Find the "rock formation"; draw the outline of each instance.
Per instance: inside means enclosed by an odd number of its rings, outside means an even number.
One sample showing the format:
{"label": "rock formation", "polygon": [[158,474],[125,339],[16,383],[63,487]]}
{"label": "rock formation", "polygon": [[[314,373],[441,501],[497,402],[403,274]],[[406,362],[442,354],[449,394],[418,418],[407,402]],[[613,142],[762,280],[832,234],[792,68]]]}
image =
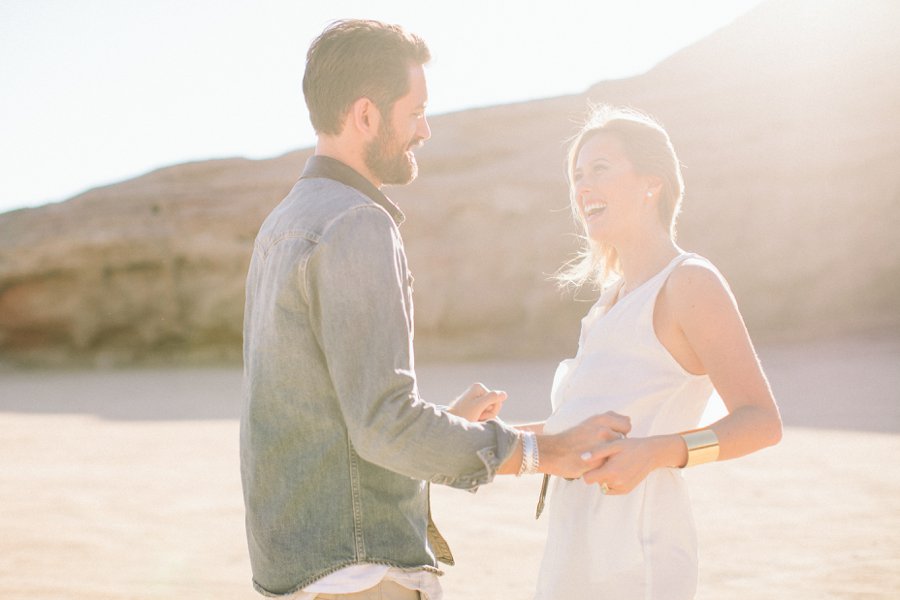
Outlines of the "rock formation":
{"label": "rock formation", "polygon": [[[574,353],[579,320],[590,305],[560,293],[548,278],[577,248],[564,177],[565,140],[573,135],[589,101],[632,105],[658,117],[668,129],[685,168],[687,194],[679,229],[681,246],[709,256],[729,278],[752,333],[758,337],[795,337],[876,331],[900,334],[900,250],[896,239],[900,224],[900,53],[900,5],[890,0],[867,1],[771,1],[636,78],[600,83],[584,94],[460,112],[432,118],[433,138],[418,152],[421,176],[413,185],[385,190],[408,214],[403,232],[415,281],[417,349],[421,358],[560,356]],[[265,214],[289,191],[311,151],[307,149],[269,160],[226,159],[178,165],[86,193],[62,203],[0,215],[0,361],[15,364],[110,364],[238,361],[240,354],[244,278],[254,235]]]}

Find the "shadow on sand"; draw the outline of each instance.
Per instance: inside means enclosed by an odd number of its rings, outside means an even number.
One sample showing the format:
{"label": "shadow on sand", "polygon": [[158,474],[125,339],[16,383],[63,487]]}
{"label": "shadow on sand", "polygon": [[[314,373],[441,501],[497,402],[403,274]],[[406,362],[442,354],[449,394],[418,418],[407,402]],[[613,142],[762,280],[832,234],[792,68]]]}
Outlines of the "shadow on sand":
{"label": "shadow on sand", "polygon": [[[0,412],[32,414],[83,414],[110,420],[212,420],[240,418],[241,373],[239,368],[113,370],[109,371],[16,371],[0,374]],[[900,340],[853,339],[760,347],[760,357],[772,385],[786,426],[900,433]],[[444,405],[475,380],[510,393],[502,416],[510,423],[544,419],[549,413],[549,391],[556,365],[554,360],[420,365],[418,371],[421,395],[429,401]]]}

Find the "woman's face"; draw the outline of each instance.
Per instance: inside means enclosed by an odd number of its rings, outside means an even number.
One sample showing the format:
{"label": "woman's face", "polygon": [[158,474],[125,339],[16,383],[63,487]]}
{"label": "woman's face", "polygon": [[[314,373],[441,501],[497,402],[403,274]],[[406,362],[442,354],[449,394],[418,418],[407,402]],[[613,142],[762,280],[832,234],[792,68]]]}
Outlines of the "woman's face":
{"label": "woman's face", "polygon": [[597,242],[613,243],[632,232],[649,211],[647,192],[656,189],[650,187],[648,178],[638,175],[625,153],[621,143],[615,135],[599,133],[588,139],[579,150],[574,167],[572,182],[577,210],[584,223],[587,236]]}

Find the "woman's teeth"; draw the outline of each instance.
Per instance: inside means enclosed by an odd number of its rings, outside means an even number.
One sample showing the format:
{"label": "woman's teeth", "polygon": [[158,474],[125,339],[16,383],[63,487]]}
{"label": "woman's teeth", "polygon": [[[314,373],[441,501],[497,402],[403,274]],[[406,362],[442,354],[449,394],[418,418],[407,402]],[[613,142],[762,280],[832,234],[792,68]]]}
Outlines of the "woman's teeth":
{"label": "woman's teeth", "polygon": [[584,205],[584,211],[585,217],[591,217],[598,214],[604,210],[608,206],[604,203],[588,203]]}

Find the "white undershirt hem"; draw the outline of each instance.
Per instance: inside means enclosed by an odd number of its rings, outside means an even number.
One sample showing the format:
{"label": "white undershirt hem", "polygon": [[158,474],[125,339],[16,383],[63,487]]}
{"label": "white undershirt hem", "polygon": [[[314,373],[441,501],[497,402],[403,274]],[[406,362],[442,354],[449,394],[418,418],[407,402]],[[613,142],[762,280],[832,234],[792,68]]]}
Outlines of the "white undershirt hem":
{"label": "white undershirt hem", "polygon": [[283,597],[287,600],[314,600],[318,594],[346,594],[358,592],[374,587],[383,580],[392,581],[406,588],[420,592],[429,600],[442,600],[442,592],[437,575],[424,570],[408,571],[386,565],[370,564],[356,564],[345,567],[314,582],[302,590]]}

